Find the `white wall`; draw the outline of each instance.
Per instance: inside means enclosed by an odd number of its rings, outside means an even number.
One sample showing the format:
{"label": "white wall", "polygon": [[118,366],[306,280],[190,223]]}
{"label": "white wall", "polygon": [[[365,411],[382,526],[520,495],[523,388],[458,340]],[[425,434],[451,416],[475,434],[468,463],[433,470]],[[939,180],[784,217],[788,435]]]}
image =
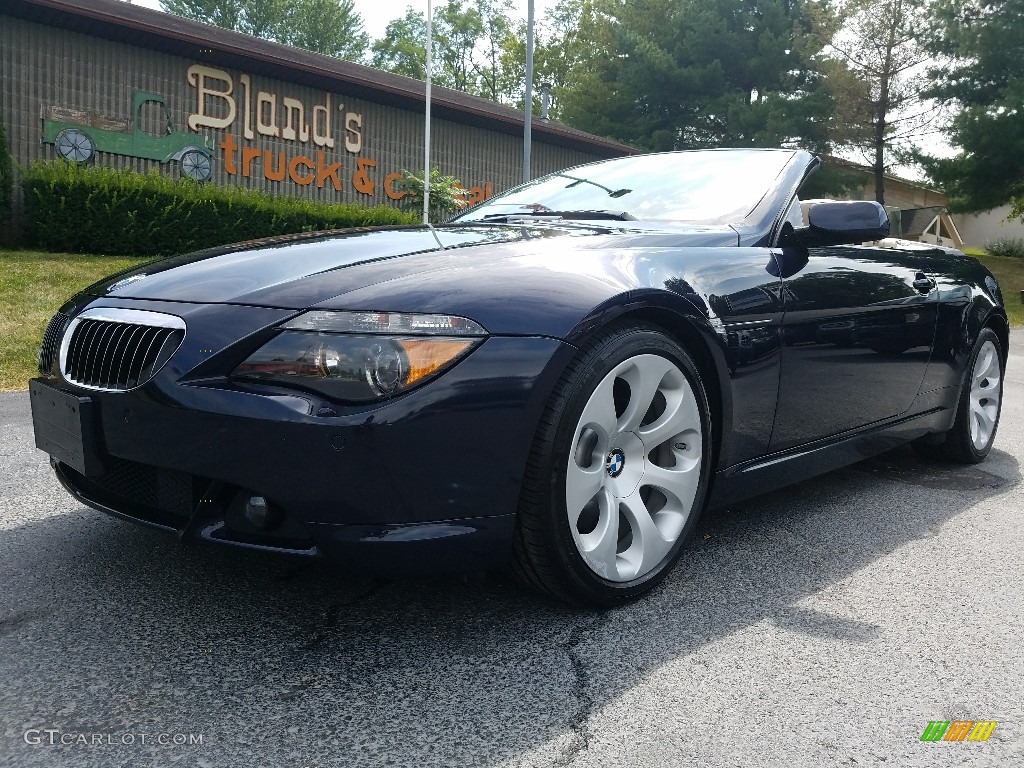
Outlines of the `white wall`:
{"label": "white wall", "polygon": [[1024,239],[1024,222],[1017,220],[1007,223],[1006,218],[1010,211],[1010,206],[1008,205],[978,214],[955,214],[953,217],[965,245],[969,247],[983,248],[986,243],[1001,239],[1018,238]]}

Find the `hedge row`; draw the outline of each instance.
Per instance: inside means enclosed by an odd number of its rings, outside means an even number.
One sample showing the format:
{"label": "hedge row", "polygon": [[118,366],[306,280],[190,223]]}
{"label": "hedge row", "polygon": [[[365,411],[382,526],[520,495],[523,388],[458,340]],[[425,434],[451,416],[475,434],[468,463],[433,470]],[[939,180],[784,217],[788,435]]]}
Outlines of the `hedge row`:
{"label": "hedge row", "polygon": [[128,170],[78,166],[60,161],[36,164],[24,173],[22,183],[25,199],[25,229],[33,246],[49,251],[144,255],[171,255],[244,240],[300,232],[352,227],[415,223],[418,217],[387,206],[367,207],[351,204],[330,204],[289,197],[279,197],[235,187],[219,187],[186,179],[173,180],[157,173],[143,174]]}

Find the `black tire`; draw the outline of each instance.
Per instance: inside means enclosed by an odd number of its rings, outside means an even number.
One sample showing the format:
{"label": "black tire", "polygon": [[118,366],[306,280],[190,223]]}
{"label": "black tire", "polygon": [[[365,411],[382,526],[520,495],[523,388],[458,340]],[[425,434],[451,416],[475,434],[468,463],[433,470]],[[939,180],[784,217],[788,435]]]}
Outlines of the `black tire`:
{"label": "black tire", "polygon": [[[1001,411],[1005,356],[998,336],[989,328],[983,328],[979,334],[967,362],[965,378],[960,392],[954,424],[950,430],[939,434],[928,435],[912,443],[918,453],[929,459],[965,464],[975,464],[981,462],[988,455],[995,440]],[[988,344],[992,345],[998,365],[998,396],[995,405],[994,424],[980,446],[976,444],[972,432],[972,389],[979,357]]]}
{"label": "black tire", "polygon": [[[514,546],[513,573],[523,582],[569,604],[605,609],[625,603],[650,591],[663,580],[675,564],[704,504],[712,466],[712,428],[706,392],[699,371],[691,358],[665,331],[649,325],[628,325],[605,329],[586,343],[561,377],[541,418],[533,444],[522,489]],[[699,465],[686,463],[690,454],[680,454],[669,467],[692,466],[694,474],[687,482],[697,482],[692,503],[686,510],[674,543],[660,542],[649,558],[653,563],[663,547],[671,547],[657,565],[631,579],[616,572],[617,579],[603,578],[588,564],[576,542],[580,534],[591,535],[580,529],[581,514],[573,532],[565,493],[570,458],[578,462],[583,439],[578,433],[585,409],[601,383],[622,365],[631,365],[634,360],[650,361],[655,356],[665,359],[655,365],[674,366],[659,383],[650,408],[635,431],[612,435],[607,441],[630,440],[646,429],[649,440],[655,426],[669,422],[669,406],[665,404],[662,417],[652,417],[663,386],[674,392],[692,393],[691,410],[699,414],[700,438],[696,438],[694,429],[685,433],[694,436],[689,447],[678,434],[648,450],[637,436],[643,456],[643,473],[652,470],[656,451],[692,450],[700,445]],[[635,541],[642,550],[648,533],[621,530],[624,518],[619,496],[607,495],[614,505],[616,519],[612,559],[618,563],[624,535],[628,537],[627,555]],[[600,482],[605,485],[620,482],[614,473],[616,447],[605,456],[595,443],[583,453],[601,457]],[[646,489],[648,495],[641,505],[646,509],[651,501],[651,488],[645,485],[641,474],[634,493],[631,510]],[[625,408],[635,416],[643,406],[640,394],[635,408],[629,386]],[[626,423],[627,415],[619,413],[619,393],[615,390],[615,423]],[[657,528],[660,512],[655,509],[649,513]],[[629,481],[621,464],[617,468],[627,486]],[[681,372],[689,389],[679,384]],[[643,553],[642,562],[648,563],[647,551]],[[594,472],[591,461],[585,471]],[[673,405],[675,415],[683,409]]]}

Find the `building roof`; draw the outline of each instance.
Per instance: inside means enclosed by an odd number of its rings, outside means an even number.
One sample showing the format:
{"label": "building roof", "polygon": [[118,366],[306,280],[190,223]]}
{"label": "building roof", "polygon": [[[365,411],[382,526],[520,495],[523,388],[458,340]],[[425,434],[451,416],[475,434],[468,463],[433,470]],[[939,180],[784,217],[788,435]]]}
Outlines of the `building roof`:
{"label": "building roof", "polygon": [[901,213],[901,228],[903,237],[921,236],[932,221],[945,210],[941,205],[922,208],[903,209]]}
{"label": "building roof", "polygon": [[[201,57],[206,61],[324,89],[329,87],[356,97],[421,112],[425,105],[425,82],[142,7],[119,0],[4,0],[0,13],[140,47],[186,57],[196,57],[198,49],[214,49]],[[523,134],[524,112],[476,96],[435,86],[432,90],[432,112],[437,117],[515,135]],[[563,124],[534,120],[532,132],[536,140],[609,158],[638,152],[632,147],[577,130]]]}
{"label": "building roof", "polygon": [[[824,158],[828,163],[841,166],[860,171],[871,177],[874,177],[874,169],[870,166],[865,165],[834,155],[825,155]],[[886,173],[883,175],[886,180],[893,181],[911,187],[928,191],[937,195],[944,195],[942,191],[929,186],[919,181],[912,180]]]}

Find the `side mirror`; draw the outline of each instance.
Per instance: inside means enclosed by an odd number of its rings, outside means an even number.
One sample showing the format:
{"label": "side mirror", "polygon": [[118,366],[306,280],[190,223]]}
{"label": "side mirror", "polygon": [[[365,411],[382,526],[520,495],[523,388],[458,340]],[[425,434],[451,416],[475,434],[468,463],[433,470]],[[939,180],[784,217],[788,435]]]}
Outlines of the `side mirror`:
{"label": "side mirror", "polygon": [[795,234],[804,245],[809,247],[830,245],[853,244],[883,239],[890,235],[890,225],[887,213],[881,204],[871,201],[830,201],[813,204],[807,211],[808,226],[797,230]]}

